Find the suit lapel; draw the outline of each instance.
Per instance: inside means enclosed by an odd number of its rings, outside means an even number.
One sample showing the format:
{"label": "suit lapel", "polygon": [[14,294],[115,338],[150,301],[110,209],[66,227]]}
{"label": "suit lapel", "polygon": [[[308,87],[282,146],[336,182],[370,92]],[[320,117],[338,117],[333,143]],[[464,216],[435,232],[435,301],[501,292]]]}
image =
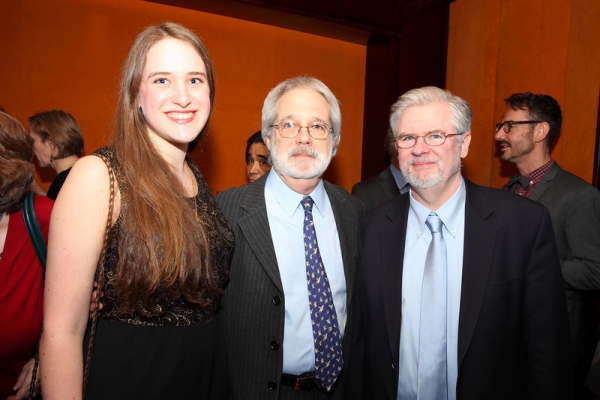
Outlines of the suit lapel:
{"label": "suit lapel", "polygon": [[387,215],[388,219],[380,231],[380,243],[381,265],[387,266],[386,270],[382,273],[383,282],[384,310],[388,332],[389,346],[394,365],[398,366],[401,318],[402,280],[403,265],[406,235],[409,207],[409,195],[405,194],[394,200],[395,207],[391,208]]}
{"label": "suit lapel", "polygon": [[531,200],[538,201],[551,184],[552,181],[560,170],[560,168],[556,162],[554,162],[538,183],[529,197]]}
{"label": "suit lapel", "polygon": [[[248,186],[247,192],[240,202],[240,206],[246,213],[238,219],[238,224],[245,239],[255,255],[257,259],[267,274],[279,290],[283,291],[276,255],[269,225],[264,194],[266,178],[258,181]],[[237,242],[241,238],[236,238]]]}
{"label": "suit lapel", "polygon": [[493,213],[493,209],[477,186],[465,180],[466,184],[465,227],[464,252],[458,338],[458,363],[459,369],[469,347],[483,302],[491,267],[497,230],[496,226],[485,220]]}

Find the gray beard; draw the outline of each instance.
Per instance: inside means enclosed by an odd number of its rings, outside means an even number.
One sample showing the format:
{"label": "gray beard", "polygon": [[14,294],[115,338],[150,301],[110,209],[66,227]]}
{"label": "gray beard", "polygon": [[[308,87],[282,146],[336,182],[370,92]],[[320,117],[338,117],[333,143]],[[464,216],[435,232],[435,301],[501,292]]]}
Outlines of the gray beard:
{"label": "gray beard", "polygon": [[[438,170],[433,174],[423,177],[422,178],[410,171],[410,164],[403,164],[401,169],[406,181],[411,187],[419,189],[428,189],[440,183],[444,179],[443,172],[440,168],[438,159],[434,162],[438,166]],[[450,165],[450,173],[448,177],[454,176],[458,172],[460,171],[462,165],[461,158],[457,157],[454,163]]]}
{"label": "gray beard", "polygon": [[[271,153],[271,161],[274,169],[281,175],[297,179],[311,179],[321,177],[328,167],[332,158],[332,151],[326,156],[307,146],[296,146],[288,150],[284,157],[280,158],[277,152],[277,147],[273,141]],[[290,157],[297,154],[307,154],[313,157],[312,162],[308,161],[297,163],[293,163],[289,161]],[[301,165],[305,168],[298,168],[297,165]]]}

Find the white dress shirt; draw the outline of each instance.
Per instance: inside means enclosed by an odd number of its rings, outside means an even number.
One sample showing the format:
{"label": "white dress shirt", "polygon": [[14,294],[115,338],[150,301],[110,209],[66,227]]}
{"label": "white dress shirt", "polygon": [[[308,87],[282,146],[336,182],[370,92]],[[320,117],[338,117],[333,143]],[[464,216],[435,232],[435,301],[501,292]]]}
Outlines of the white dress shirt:
{"label": "white dress shirt", "polygon": [[[272,171],[267,178],[265,186],[265,199],[269,224],[284,292],[285,303],[285,319],[283,349],[283,373],[298,375],[308,371],[313,371],[315,367],[314,341],[308,296],[303,235],[304,217],[304,210],[300,203],[305,196],[292,190],[284,183],[276,172]],[[346,283],[337,228],[331,204],[321,180],[310,195],[314,201],[313,216],[318,245],[331,288],[339,324],[340,332],[343,336],[347,318],[346,291]]]}

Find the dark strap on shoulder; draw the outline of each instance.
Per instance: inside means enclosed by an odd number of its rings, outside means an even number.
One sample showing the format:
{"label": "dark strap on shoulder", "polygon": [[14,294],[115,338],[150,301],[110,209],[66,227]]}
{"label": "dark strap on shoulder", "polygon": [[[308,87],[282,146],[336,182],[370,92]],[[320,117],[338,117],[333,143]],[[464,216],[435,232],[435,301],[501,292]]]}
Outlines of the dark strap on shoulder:
{"label": "dark strap on shoulder", "polygon": [[22,209],[23,218],[30,238],[43,269],[45,271],[46,264],[47,248],[35,213],[34,204],[35,193],[30,193],[24,198]]}

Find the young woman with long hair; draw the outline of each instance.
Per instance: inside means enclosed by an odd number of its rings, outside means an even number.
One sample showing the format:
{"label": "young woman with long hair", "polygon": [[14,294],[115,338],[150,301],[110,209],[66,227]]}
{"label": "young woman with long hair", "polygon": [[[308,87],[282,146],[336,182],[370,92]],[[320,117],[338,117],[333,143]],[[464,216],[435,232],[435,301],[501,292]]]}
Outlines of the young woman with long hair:
{"label": "young woman with long hair", "polygon": [[[137,37],[124,64],[113,145],[96,152],[107,158],[115,172],[114,209],[106,256],[103,309],[99,317],[85,399],[191,399],[226,398],[227,371],[221,353],[221,340],[214,317],[226,281],[234,244],[231,230],[194,163],[186,155],[204,135],[211,114],[215,91],[212,64],[205,47],[195,34],[178,24],[167,23],[147,28]],[[46,281],[45,324],[40,353],[44,400],[81,398],[85,350],[84,346],[90,299],[97,265],[102,249],[110,196],[109,172],[103,160],[92,154],[77,161],[66,180],[52,216]]]}

